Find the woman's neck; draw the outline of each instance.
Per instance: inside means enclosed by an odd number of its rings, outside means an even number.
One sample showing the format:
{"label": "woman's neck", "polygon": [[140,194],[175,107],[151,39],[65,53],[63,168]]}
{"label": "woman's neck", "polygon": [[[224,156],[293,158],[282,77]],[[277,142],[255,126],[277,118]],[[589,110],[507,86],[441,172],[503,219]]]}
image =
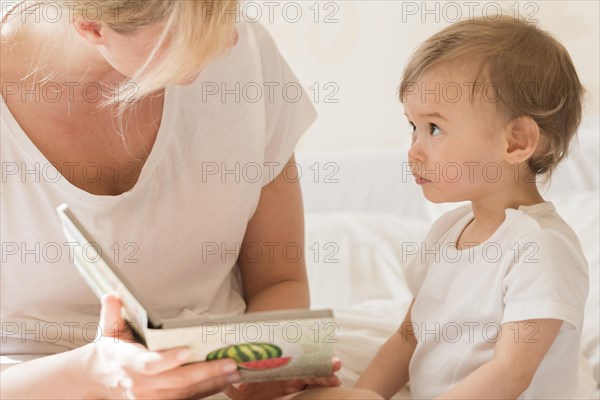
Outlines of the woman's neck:
{"label": "woman's neck", "polygon": [[[21,82],[34,83],[44,80],[57,83],[62,86],[66,83],[76,83],[80,85],[91,83],[109,86],[128,80],[125,76],[116,71],[101,55],[96,47],[79,36],[71,24],[67,21],[60,23],[37,22],[33,16],[28,16],[23,23],[18,16],[8,20],[2,28],[2,40],[1,44],[3,79],[10,79]],[[50,36],[54,40],[47,40]]]}

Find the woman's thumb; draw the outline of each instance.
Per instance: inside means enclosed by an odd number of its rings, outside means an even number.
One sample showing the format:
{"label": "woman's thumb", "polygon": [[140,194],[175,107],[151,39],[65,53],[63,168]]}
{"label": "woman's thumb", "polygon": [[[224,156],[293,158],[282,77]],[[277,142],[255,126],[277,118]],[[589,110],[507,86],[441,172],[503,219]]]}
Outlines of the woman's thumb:
{"label": "woman's thumb", "polygon": [[107,294],[102,297],[101,302],[102,306],[101,311],[98,336],[119,337],[119,333],[126,332],[127,330],[127,325],[121,315],[121,310],[122,304],[119,298],[113,294]]}

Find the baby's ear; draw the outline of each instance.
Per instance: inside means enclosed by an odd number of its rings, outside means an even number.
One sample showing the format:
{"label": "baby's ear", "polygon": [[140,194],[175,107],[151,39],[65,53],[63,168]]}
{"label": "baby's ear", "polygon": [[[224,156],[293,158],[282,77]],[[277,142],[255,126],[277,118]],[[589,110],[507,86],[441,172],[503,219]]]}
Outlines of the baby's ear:
{"label": "baby's ear", "polygon": [[506,140],[505,161],[510,164],[519,164],[525,162],[532,157],[538,146],[540,139],[540,130],[538,124],[530,117],[526,116],[522,116],[514,119],[509,122],[506,127]]}
{"label": "baby's ear", "polygon": [[78,34],[91,43],[95,45],[103,45],[103,25],[99,22],[93,22],[87,21],[80,17],[75,17],[72,23],[74,27]]}

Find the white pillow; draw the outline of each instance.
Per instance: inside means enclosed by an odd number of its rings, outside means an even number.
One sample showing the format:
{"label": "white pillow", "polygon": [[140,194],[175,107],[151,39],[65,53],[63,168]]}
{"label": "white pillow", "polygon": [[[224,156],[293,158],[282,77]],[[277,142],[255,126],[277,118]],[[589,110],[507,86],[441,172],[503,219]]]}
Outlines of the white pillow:
{"label": "white pillow", "polygon": [[568,157],[558,165],[557,169],[553,174],[547,194],[549,198],[565,193],[589,191],[598,191],[600,188],[600,169],[598,165],[600,142],[600,120],[598,116],[595,117],[586,117],[582,122],[578,131],[576,138],[572,141]]}
{"label": "white pillow", "polygon": [[427,222],[384,214],[356,213],[341,213],[306,214],[306,258],[310,284],[311,304],[315,307],[326,307],[343,308],[374,299],[400,300],[407,301],[410,295],[404,279],[402,242],[422,242],[428,227]]}
{"label": "white pillow", "polygon": [[[306,257],[311,293],[312,308],[333,308],[336,322],[339,328],[334,354],[342,360],[343,368],[339,375],[345,387],[351,387],[370,362],[375,354],[391,334],[397,329],[404,317],[412,298],[404,278],[403,265],[402,243],[422,241],[429,226],[428,221],[400,217],[390,214],[350,213],[339,212],[335,213],[310,213],[306,215]],[[393,399],[410,399],[408,389],[404,388]],[[316,248],[323,250],[328,245],[327,252],[317,255]],[[329,262],[325,262],[327,253]]]}
{"label": "white pillow", "polygon": [[600,383],[600,290],[600,199],[598,191],[566,193],[556,195],[547,198],[553,202],[558,212],[562,217],[573,229],[578,236],[588,263],[590,286],[585,311],[581,343],[581,352],[586,358],[593,369],[594,378]]}

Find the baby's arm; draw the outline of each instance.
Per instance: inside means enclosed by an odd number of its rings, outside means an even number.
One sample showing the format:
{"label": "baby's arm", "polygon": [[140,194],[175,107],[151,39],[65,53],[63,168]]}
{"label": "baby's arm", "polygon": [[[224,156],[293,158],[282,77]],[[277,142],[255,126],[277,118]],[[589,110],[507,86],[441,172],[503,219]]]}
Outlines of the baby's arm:
{"label": "baby's arm", "polygon": [[437,399],[516,399],[529,386],[534,375],[541,362],[557,336],[563,321],[558,319],[535,319],[516,322],[509,322],[501,325],[501,336],[495,346],[493,359],[477,369],[449,391],[435,398]]}
{"label": "baby's arm", "polygon": [[386,398],[390,398],[400,390],[409,381],[408,370],[409,364],[415,349],[417,343],[412,329],[411,312],[414,302],[414,298],[409,307],[404,320],[400,328],[385,343],[375,357],[356,383],[354,387],[360,389],[368,389],[377,393]]}

